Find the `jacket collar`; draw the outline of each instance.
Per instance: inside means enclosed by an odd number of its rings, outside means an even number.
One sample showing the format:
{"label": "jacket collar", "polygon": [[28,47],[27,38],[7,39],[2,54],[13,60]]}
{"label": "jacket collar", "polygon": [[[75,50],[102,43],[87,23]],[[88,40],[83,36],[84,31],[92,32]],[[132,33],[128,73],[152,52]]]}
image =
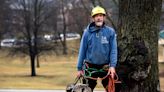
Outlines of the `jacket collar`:
{"label": "jacket collar", "polygon": [[93,32],[99,31],[101,29],[105,26],[105,23],[103,23],[102,27],[96,27],[95,22],[93,22],[89,24],[87,28],[89,31],[90,32],[92,33]]}

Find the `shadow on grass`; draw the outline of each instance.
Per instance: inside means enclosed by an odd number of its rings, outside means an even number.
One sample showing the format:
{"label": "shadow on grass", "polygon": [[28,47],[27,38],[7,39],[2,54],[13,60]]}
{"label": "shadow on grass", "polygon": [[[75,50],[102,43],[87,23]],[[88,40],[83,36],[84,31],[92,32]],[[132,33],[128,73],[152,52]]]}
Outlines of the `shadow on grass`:
{"label": "shadow on grass", "polygon": [[27,78],[25,77],[30,78],[55,78],[60,76],[58,75],[38,75],[34,76],[28,75],[22,75],[24,74],[20,75],[21,74],[17,75],[13,75],[5,74],[4,75],[0,75],[0,79],[1,77],[6,78],[10,77],[15,78]]}

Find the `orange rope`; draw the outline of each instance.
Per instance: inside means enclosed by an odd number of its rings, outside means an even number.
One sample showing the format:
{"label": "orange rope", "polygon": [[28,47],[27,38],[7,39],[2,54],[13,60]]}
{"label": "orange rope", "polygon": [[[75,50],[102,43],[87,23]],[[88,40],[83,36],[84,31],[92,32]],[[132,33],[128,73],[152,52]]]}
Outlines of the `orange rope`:
{"label": "orange rope", "polygon": [[[98,78],[97,78],[86,76],[83,77],[88,78],[93,80],[97,80]],[[98,79],[102,80],[108,77],[109,75],[108,74],[102,78],[100,78]]]}
{"label": "orange rope", "polygon": [[[109,75],[104,76],[106,77],[100,78],[99,79],[101,79],[102,80],[108,77],[109,77],[108,86],[108,90],[107,88],[108,92],[115,92],[115,83],[121,83],[121,81],[118,81],[118,76],[119,75],[115,74],[115,78],[113,78]],[[97,80],[98,78],[97,78],[85,76],[85,78],[88,78],[93,80]]]}
{"label": "orange rope", "polygon": [[[102,78],[99,78],[100,79],[102,80],[108,77],[109,77],[108,86],[107,91],[110,92],[115,92],[115,83],[120,83],[122,82],[117,80],[119,79],[117,74],[115,72],[115,78],[112,78],[110,74],[108,74]],[[91,76],[86,76],[82,75],[86,78],[88,78],[93,80],[97,80],[98,78],[90,77]],[[86,67],[89,68],[89,66],[86,62]],[[107,70],[108,70],[108,69],[107,68]]]}
{"label": "orange rope", "polygon": [[108,92],[115,92],[115,83],[121,83],[121,81],[118,81],[118,76],[119,75],[115,74],[116,78],[117,79],[115,79],[110,76],[109,75],[108,88]]}

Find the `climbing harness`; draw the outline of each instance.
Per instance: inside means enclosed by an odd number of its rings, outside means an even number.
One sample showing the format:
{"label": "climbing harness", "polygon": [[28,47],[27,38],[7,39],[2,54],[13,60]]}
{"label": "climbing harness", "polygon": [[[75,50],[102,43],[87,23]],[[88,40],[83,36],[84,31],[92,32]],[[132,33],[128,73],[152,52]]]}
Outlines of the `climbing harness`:
{"label": "climbing harness", "polygon": [[[92,68],[89,67],[88,63],[84,62],[85,68],[83,69],[84,75],[82,75],[86,78],[93,79],[91,80],[96,80],[99,78],[95,78],[91,76],[95,73],[106,73],[108,71],[109,67],[108,65],[104,65],[103,68],[100,69]],[[105,75],[104,77],[98,79],[102,80],[108,77],[109,78],[108,85],[108,89],[107,87],[108,92],[115,92],[115,83],[120,83],[122,82],[117,80],[119,79],[117,74],[115,72],[114,78],[112,78],[110,74]]]}
{"label": "climbing harness", "polygon": [[[97,78],[92,77],[92,74],[99,73],[106,73],[107,70],[108,72],[108,65],[104,65],[103,68],[100,69],[92,68],[89,67],[88,63],[85,62],[85,64],[84,62],[85,68],[83,69],[84,75],[82,75],[86,78],[93,79],[93,80],[97,80]],[[102,80],[108,77],[108,75],[107,75],[102,78],[98,78]]]}

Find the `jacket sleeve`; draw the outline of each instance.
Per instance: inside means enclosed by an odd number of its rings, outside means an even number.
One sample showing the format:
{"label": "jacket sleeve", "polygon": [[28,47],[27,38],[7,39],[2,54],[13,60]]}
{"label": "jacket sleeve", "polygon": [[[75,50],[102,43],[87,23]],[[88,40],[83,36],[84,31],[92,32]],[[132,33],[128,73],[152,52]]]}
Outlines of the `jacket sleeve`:
{"label": "jacket sleeve", "polygon": [[85,30],[81,40],[79,51],[78,59],[77,68],[79,70],[77,71],[82,70],[83,62],[86,57],[87,43],[87,38],[88,34],[87,30]]}
{"label": "jacket sleeve", "polygon": [[117,47],[116,34],[114,30],[113,31],[110,41],[111,45],[111,47],[110,45],[111,49],[110,52],[111,50],[110,55],[110,67],[116,67],[117,61]]}

